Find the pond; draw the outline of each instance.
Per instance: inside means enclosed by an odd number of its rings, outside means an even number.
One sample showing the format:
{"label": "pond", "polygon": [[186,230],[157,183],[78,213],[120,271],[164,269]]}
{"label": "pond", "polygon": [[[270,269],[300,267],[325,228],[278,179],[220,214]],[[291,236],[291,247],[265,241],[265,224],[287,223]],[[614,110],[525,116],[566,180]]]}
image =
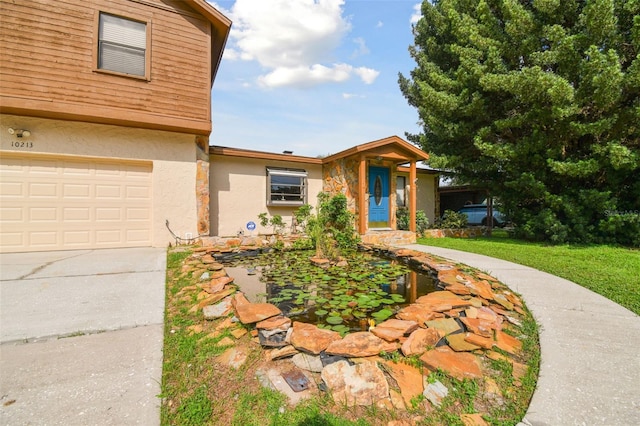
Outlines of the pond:
{"label": "pond", "polygon": [[225,265],[225,270],[251,302],[268,302],[277,306],[292,320],[315,324],[319,327],[329,329],[343,333],[366,330],[370,326],[383,321],[392,316],[401,308],[413,302],[419,297],[436,290],[436,280],[428,274],[413,270],[399,260],[375,256],[368,252],[357,252],[348,261],[348,265],[322,267],[314,264],[309,260],[315,253],[309,250],[287,251],[266,250],[216,256],[217,260]]}

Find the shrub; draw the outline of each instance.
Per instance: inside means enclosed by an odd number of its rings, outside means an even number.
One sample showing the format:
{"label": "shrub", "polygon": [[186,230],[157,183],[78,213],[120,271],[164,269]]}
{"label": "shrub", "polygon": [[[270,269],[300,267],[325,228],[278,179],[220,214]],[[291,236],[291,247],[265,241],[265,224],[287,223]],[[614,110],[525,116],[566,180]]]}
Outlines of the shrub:
{"label": "shrub", "polygon": [[436,228],[445,229],[462,229],[467,227],[468,218],[465,214],[456,212],[451,210],[446,210],[441,218],[436,221],[435,226]]}
{"label": "shrub", "polygon": [[[396,215],[397,227],[400,230],[409,230],[409,209],[405,207],[398,207],[396,211]],[[418,234],[422,234],[429,226],[429,220],[424,211],[418,210],[416,213],[416,230]]]}

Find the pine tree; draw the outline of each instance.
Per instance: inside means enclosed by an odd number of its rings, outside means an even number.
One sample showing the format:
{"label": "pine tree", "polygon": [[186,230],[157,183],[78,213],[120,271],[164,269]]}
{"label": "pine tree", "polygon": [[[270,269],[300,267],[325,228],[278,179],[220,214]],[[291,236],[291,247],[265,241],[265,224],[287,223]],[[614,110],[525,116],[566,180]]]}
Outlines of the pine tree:
{"label": "pine tree", "polygon": [[640,246],[640,0],[437,0],[422,2],[422,17],[414,27],[415,44],[408,49],[417,65],[408,78],[400,74],[399,82],[402,93],[419,114],[423,132],[406,136],[431,154],[432,165],[452,170],[465,182],[486,188],[498,198],[516,226],[516,233],[521,237],[559,242],[615,242]]}

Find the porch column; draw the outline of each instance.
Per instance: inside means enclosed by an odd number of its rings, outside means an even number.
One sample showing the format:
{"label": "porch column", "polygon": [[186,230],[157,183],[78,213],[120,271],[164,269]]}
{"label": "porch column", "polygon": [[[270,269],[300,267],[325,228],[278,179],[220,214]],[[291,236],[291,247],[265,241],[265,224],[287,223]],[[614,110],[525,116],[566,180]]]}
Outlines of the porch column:
{"label": "porch column", "polygon": [[365,157],[361,155],[358,173],[358,181],[359,183],[358,200],[359,234],[362,235],[366,233],[367,229],[367,218],[366,211],[368,199],[367,198],[367,194],[366,169],[367,163]]}
{"label": "porch column", "polygon": [[412,232],[416,232],[416,222],[417,200],[416,179],[417,181],[416,161],[412,160],[410,164],[410,169],[409,178],[410,182],[409,201],[409,230]]}

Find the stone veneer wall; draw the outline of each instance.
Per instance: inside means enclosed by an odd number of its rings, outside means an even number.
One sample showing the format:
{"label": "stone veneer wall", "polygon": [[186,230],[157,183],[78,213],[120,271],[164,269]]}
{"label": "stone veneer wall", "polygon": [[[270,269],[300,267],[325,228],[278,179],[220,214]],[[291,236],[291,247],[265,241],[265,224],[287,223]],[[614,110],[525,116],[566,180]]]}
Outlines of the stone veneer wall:
{"label": "stone veneer wall", "polygon": [[414,232],[406,231],[368,231],[365,235],[361,235],[361,242],[366,245],[391,247],[406,244],[412,244],[416,243],[416,235]]}
{"label": "stone veneer wall", "polygon": [[328,193],[333,196],[342,193],[347,197],[347,206],[349,211],[355,215],[355,224],[357,230],[358,226],[358,208],[357,204],[358,196],[358,179],[359,161],[353,158],[343,158],[323,165],[323,191]]}
{"label": "stone veneer wall", "polygon": [[442,238],[446,237],[467,238],[472,238],[482,236],[486,234],[486,227],[481,227],[479,228],[451,229],[429,229],[424,231],[423,237],[428,238]]}

